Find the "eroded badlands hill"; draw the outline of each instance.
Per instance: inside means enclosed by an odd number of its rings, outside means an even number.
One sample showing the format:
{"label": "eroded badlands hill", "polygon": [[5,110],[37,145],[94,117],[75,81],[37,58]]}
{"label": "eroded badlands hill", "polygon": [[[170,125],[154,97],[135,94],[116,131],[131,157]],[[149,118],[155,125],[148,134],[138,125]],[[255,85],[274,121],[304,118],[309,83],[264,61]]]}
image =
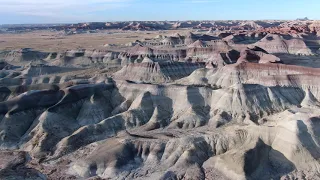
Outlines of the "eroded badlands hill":
{"label": "eroded badlands hill", "polygon": [[[167,37],[159,36],[153,39],[142,41],[137,41],[126,47],[89,50],[85,49],[70,50],[63,52],[39,52],[27,49],[2,53],[0,80],[0,179],[138,179],[320,179],[320,137],[320,111],[319,58],[316,49],[319,45],[315,36],[307,31],[293,34],[271,34],[268,30],[262,33],[255,30],[247,32],[224,32],[219,35],[194,33],[176,34]],[[265,25],[260,22],[245,22],[240,26],[260,29]],[[142,28],[144,24],[127,24],[126,28]],[[205,27],[209,24],[202,23],[198,27]],[[185,25],[176,23],[177,28]]]}

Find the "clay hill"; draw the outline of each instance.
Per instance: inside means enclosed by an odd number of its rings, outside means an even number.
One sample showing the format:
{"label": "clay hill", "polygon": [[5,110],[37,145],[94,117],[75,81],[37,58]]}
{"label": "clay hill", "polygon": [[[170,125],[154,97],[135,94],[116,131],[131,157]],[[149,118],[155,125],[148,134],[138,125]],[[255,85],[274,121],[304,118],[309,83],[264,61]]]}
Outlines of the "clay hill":
{"label": "clay hill", "polygon": [[[147,22],[119,22],[96,24],[82,24],[81,28],[101,27],[119,28],[125,31],[147,30],[151,32],[159,28],[176,29],[166,34],[159,32],[155,38],[138,39],[128,44],[90,48],[66,49],[62,51],[46,51],[29,48],[2,50],[0,56],[0,179],[202,179],[320,179],[320,71],[318,23],[310,20],[292,21],[225,21]],[[187,30],[177,32],[181,27]]]}

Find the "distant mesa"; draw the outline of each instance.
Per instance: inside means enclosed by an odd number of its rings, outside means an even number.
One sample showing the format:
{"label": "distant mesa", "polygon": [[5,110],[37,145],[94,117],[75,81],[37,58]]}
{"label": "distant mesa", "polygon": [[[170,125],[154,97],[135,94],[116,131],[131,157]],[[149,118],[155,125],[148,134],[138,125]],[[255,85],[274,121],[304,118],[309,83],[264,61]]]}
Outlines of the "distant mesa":
{"label": "distant mesa", "polygon": [[305,18],[299,18],[296,20],[301,21],[306,21],[311,20],[307,17],[303,17]]}

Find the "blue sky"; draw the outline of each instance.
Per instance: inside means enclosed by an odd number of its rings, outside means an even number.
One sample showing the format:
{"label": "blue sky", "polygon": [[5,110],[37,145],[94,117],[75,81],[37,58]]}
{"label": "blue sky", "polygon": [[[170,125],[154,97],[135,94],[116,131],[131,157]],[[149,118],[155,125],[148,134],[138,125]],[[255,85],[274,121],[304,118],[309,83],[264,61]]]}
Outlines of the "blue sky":
{"label": "blue sky", "polygon": [[0,0],[0,24],[35,23],[67,23],[95,21],[121,21],[144,20],[219,20],[240,19],[238,20],[248,19],[252,20],[259,19],[293,19],[307,17],[314,19],[320,19],[320,0],[267,0],[263,1],[259,0]]}

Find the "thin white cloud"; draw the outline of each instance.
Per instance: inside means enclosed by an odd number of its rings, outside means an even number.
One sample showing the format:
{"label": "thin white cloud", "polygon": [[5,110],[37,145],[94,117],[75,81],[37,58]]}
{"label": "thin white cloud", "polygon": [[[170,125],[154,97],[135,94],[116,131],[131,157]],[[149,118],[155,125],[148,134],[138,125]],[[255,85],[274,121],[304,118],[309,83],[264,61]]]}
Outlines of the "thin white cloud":
{"label": "thin white cloud", "polygon": [[0,4],[1,12],[4,13],[21,15],[34,16],[44,17],[54,19],[64,18],[66,22],[67,20],[73,21],[82,21],[98,19],[100,18],[95,16],[91,14],[98,11],[101,11],[118,8],[124,7],[128,5],[132,0],[0,0]]}
{"label": "thin white cloud", "polygon": [[[154,5],[154,7],[166,6],[170,6],[180,4],[190,4],[199,3],[197,4],[205,3],[220,2],[223,0],[0,0],[0,4],[1,14],[5,14],[9,17],[13,15],[16,17],[22,17],[20,21],[24,21],[23,17],[27,17],[28,21],[32,19],[36,22],[72,22],[95,21],[106,21],[124,18],[123,14],[119,14],[119,16],[108,16],[108,12],[112,10],[117,10],[125,7],[128,11],[128,15],[130,10],[128,7],[132,5],[136,8],[140,5]],[[129,16],[124,19],[129,19],[134,18]],[[113,14],[117,14],[113,11],[110,15]]]}

